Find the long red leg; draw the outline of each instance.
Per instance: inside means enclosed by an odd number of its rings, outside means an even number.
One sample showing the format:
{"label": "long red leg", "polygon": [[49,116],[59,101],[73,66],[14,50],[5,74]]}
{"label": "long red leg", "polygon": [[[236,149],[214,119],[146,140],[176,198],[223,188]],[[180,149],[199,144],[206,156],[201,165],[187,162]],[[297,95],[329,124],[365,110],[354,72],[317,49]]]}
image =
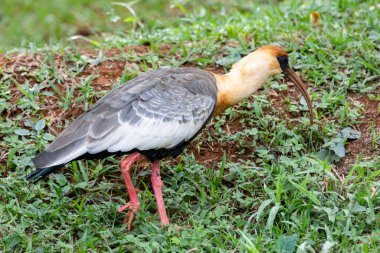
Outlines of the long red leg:
{"label": "long red leg", "polygon": [[163,198],[162,191],[162,185],[163,185],[160,174],[160,166],[159,161],[154,161],[152,164],[152,176],[151,178],[153,189],[155,196],[159,215],[160,219],[162,225],[167,224],[169,224],[169,220],[166,213],[166,210]]}
{"label": "long red leg", "polygon": [[120,169],[121,169],[127,189],[130,201],[125,205],[117,209],[119,210],[116,211],[121,212],[127,209],[128,209],[128,212],[124,220],[124,223],[128,222],[128,231],[132,230],[131,229],[131,225],[136,212],[139,210],[140,204],[134,187],[131,178],[130,174],[130,170],[134,162],[139,159],[141,155],[139,153],[135,152],[136,153],[133,153],[129,156],[121,161]]}

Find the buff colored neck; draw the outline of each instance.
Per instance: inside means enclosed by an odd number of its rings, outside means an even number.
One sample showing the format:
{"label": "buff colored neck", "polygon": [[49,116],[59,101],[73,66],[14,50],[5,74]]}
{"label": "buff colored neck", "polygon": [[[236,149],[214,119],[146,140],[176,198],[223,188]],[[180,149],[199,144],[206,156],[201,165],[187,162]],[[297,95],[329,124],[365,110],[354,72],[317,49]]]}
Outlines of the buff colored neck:
{"label": "buff colored neck", "polygon": [[217,102],[214,112],[214,114],[219,114],[229,107],[233,106],[251,95],[263,86],[263,85],[269,78],[272,75],[281,73],[278,62],[274,57],[264,52],[253,52],[245,57],[235,64],[233,66],[229,73],[222,75],[214,74],[217,82],[218,91]]}

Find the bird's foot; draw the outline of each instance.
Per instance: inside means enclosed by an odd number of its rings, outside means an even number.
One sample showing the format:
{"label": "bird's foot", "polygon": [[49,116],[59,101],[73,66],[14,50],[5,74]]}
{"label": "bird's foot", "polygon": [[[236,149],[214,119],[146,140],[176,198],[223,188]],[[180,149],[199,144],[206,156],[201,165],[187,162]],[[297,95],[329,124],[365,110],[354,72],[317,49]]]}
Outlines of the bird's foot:
{"label": "bird's foot", "polygon": [[124,205],[117,209],[117,212],[122,212],[128,209],[128,212],[127,212],[124,220],[123,223],[128,223],[128,231],[131,231],[131,228],[132,222],[135,216],[135,213],[139,210],[140,206],[140,204],[138,203],[134,203],[128,202],[128,203]]}

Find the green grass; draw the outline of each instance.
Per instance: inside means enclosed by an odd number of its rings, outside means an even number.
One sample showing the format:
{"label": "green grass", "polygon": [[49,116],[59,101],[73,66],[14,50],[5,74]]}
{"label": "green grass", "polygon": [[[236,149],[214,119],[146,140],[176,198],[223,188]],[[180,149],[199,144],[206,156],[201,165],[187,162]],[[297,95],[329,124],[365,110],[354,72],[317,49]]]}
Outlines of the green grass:
{"label": "green grass", "polygon": [[[61,45],[65,45],[71,36],[79,34],[89,34],[94,38],[119,36],[123,37],[132,33],[138,28],[144,27],[146,30],[151,29],[159,29],[178,23],[176,19],[179,16],[183,17],[193,9],[199,10],[198,6],[202,5],[209,10],[217,10],[227,5],[227,12],[237,11],[236,4],[230,4],[229,1],[219,1],[215,0],[207,1],[206,4],[201,1],[171,1],[155,0],[133,1],[116,1],[100,0],[96,1],[86,0],[71,0],[57,1],[41,0],[37,1],[25,0],[3,0],[0,9],[0,33],[2,37],[0,45],[0,53],[16,48],[37,48],[48,44],[52,46]],[[239,0],[241,7],[247,7],[253,5],[241,0]],[[128,4],[134,12],[127,8]]]}
{"label": "green grass", "polygon": [[[109,1],[105,0],[96,1],[86,0],[81,0],[51,1],[45,0],[39,1],[17,0],[3,0],[0,12],[1,17],[0,22],[0,31],[2,35],[2,41],[0,49],[6,50],[16,47],[29,47],[42,46],[47,43],[54,45],[59,42],[65,44],[69,37],[77,34],[85,33],[89,33],[96,37],[102,33],[106,33],[111,31],[116,34],[130,29],[129,23],[133,22],[133,15],[124,7],[113,4]],[[155,1],[145,1],[147,6],[143,6],[138,3],[132,5],[134,9],[140,10],[144,7],[148,9],[141,12],[144,18],[152,14],[151,10],[155,8],[158,3]],[[159,5],[163,2],[158,2]]]}
{"label": "green grass", "polygon": [[[153,1],[136,3],[137,18],[130,19],[131,13],[104,0],[95,4],[84,1],[47,1],[32,16],[30,8],[36,8],[34,1],[21,5],[14,19],[26,20],[24,25],[11,22],[8,16],[0,20],[2,37],[6,38],[0,48],[20,53],[26,49],[37,65],[0,65],[0,159],[0,252],[48,252],[55,251],[96,252],[157,252],[164,251],[183,252],[196,249],[201,252],[380,252],[380,127],[376,117],[366,114],[367,103],[379,101],[379,10],[374,1],[293,1],[269,4],[256,3],[237,6],[209,3],[203,7],[185,2],[180,5],[173,1],[174,9]],[[96,92],[96,79],[102,74],[96,70],[110,63],[129,62],[113,85],[117,85],[143,71],[166,66],[194,65],[200,68],[215,67],[228,70],[233,62],[256,47],[274,43],[279,44],[289,51],[292,65],[309,85],[315,108],[316,125],[308,125],[307,112],[298,99],[286,96],[294,94],[281,78],[273,78],[262,91],[213,120],[190,149],[175,162],[164,161],[162,173],[165,200],[172,225],[166,228],[160,227],[150,183],[150,168],[136,169],[133,178],[135,186],[140,190],[141,209],[135,217],[133,232],[128,232],[122,216],[115,210],[129,199],[119,171],[119,160],[111,157],[104,160],[73,162],[47,179],[36,183],[28,183],[23,178],[33,170],[31,158],[54,138],[55,133],[69,123],[75,110],[86,110],[107,91]],[[77,47],[104,50],[149,43],[153,52],[141,55],[130,50],[103,58],[103,63],[92,67]],[[361,130],[361,146],[341,159],[334,153],[332,141],[345,126]],[[90,36],[91,42],[78,45],[68,40],[81,18],[101,34]],[[215,162],[202,162],[195,158],[211,147],[220,152]],[[59,9],[58,22],[50,26],[44,17],[55,8]],[[313,28],[308,17],[313,10],[319,12],[322,18],[318,26]],[[112,23],[112,9],[127,22]],[[321,149],[330,153],[330,162],[320,159]],[[10,16],[15,6],[0,10]],[[159,51],[160,45],[172,46],[167,52]],[[343,162],[353,156],[352,164]],[[6,55],[1,62],[16,55]],[[273,92],[283,99],[279,103]],[[379,108],[370,115],[380,114]],[[137,19],[145,25],[141,28]]]}

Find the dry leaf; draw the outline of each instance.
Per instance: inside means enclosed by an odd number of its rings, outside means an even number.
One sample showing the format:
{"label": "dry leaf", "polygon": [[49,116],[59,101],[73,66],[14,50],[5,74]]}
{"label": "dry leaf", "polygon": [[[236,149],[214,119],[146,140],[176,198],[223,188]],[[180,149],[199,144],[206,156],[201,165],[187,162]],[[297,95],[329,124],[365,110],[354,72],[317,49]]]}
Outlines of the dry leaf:
{"label": "dry leaf", "polygon": [[309,16],[310,22],[313,27],[315,27],[319,24],[321,17],[319,13],[314,11],[315,12],[311,12]]}

